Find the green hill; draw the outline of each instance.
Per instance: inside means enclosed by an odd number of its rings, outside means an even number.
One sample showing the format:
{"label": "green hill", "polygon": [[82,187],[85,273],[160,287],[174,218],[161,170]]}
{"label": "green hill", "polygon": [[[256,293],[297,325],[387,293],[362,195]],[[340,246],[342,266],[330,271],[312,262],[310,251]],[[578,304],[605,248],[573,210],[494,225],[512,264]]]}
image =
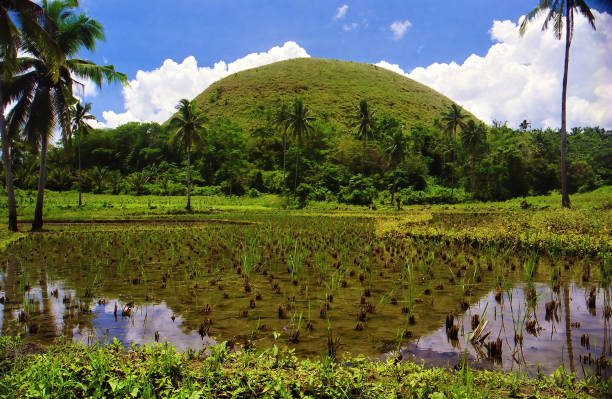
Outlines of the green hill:
{"label": "green hill", "polygon": [[275,63],[239,72],[217,81],[196,97],[196,103],[211,120],[222,116],[230,118],[248,131],[261,127],[272,113],[283,102],[289,103],[296,97],[301,97],[315,117],[331,118],[348,129],[351,125],[360,100],[364,97],[378,113],[390,113],[402,119],[409,126],[420,121],[428,123],[449,107],[453,101],[426,86],[406,77],[377,66],[369,64],[325,59],[299,58]]}

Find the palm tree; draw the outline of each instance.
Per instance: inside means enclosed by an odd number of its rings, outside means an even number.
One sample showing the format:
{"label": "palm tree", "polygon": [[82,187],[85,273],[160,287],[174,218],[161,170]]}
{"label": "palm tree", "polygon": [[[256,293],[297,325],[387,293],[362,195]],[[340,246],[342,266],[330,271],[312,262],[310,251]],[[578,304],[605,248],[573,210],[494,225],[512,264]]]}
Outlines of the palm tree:
{"label": "palm tree", "polygon": [[[87,121],[97,119],[92,115],[88,113],[91,111],[91,103],[87,103],[83,106],[79,100],[74,106],[70,108],[72,126],[71,127],[71,133],[75,133],[77,140],[78,166],[78,175],[79,197],[78,204],[80,208],[82,205],[82,186],[81,155],[81,137],[87,136],[93,129],[88,123]],[[71,136],[69,142],[65,144],[68,146],[72,138]]]}
{"label": "palm tree", "polygon": [[[453,143],[453,163],[457,162],[456,161],[456,145],[457,129],[460,128],[464,129],[466,127],[466,123],[463,121],[469,116],[462,113],[462,108],[452,103],[448,111],[442,115],[441,121],[442,121],[444,129],[451,135]],[[452,193],[455,187],[454,170],[452,173]]]}
{"label": "palm tree", "polygon": [[149,183],[150,179],[149,175],[143,172],[134,172],[126,178],[128,182],[136,192],[136,195],[141,196],[144,191],[145,185]]}
{"label": "palm tree", "polygon": [[191,211],[191,204],[190,200],[191,192],[190,188],[191,182],[191,171],[190,158],[192,145],[199,149],[203,144],[203,139],[202,135],[205,131],[205,126],[206,118],[197,109],[194,102],[182,98],[177,106],[178,113],[170,121],[169,126],[175,131],[171,138],[172,143],[179,146],[187,152],[187,167],[188,171],[187,180],[187,204],[186,209]]}
{"label": "palm tree", "polygon": [[282,104],[281,107],[276,114],[274,118],[274,123],[277,128],[281,134],[282,138],[283,154],[283,183],[286,190],[286,149],[287,133],[289,125],[289,112],[286,104]]}
{"label": "palm tree", "polygon": [[457,131],[458,128],[465,128],[466,124],[464,121],[469,115],[462,113],[462,108],[456,104],[452,104],[447,113],[443,114],[441,120],[445,129],[447,133],[451,134],[456,141]]}
{"label": "palm tree", "polygon": [[291,132],[296,144],[297,148],[296,167],[294,179],[294,193],[296,192],[297,188],[299,164],[300,150],[304,140],[312,133],[314,129],[312,125],[314,118],[308,115],[308,108],[303,103],[302,98],[296,98],[293,104],[293,111],[288,113],[287,118],[287,122],[288,128]]}
{"label": "palm tree", "polygon": [[528,120],[524,120],[519,124],[519,128],[524,131],[528,130],[531,125],[532,124],[527,121]]}
{"label": "palm tree", "polygon": [[[6,183],[9,218],[8,228],[12,231],[17,231],[17,217],[12,168],[12,163],[10,155],[10,139],[8,135],[4,111],[8,103],[13,100],[5,95],[5,89],[4,85],[10,82],[14,74],[18,72],[17,57],[18,50],[22,45],[24,36],[38,42],[40,47],[45,50],[50,60],[57,60],[59,52],[58,47],[41,25],[46,19],[43,9],[33,1],[25,0],[0,0],[0,134],[2,142],[2,159],[4,166]],[[21,30],[19,30],[11,18],[11,14],[18,19]],[[52,77],[57,78],[57,68],[53,68]]]}
{"label": "palm tree", "polygon": [[101,167],[97,165],[90,169],[87,174],[87,177],[91,182],[94,187],[94,192],[99,193],[103,191],[104,184],[108,176],[110,171],[107,167]]}
{"label": "palm tree", "polygon": [[[596,29],[595,22],[595,18],[585,0],[540,0],[538,6],[526,15],[521,24],[520,29],[521,36],[525,34],[528,23],[532,21],[543,12],[547,13],[542,29],[543,31],[548,29],[549,23],[553,22],[554,32],[555,37],[559,40],[562,38],[564,27],[563,16],[565,16],[565,45],[564,72],[562,86],[561,115],[561,175],[562,207],[570,208],[570,200],[568,192],[567,183],[566,148],[566,106],[568,73],[570,48],[574,27],[574,12],[576,11],[585,16],[593,29]],[[608,5],[612,5],[612,0],[602,0]]]}
{"label": "palm tree", "polygon": [[386,142],[384,149],[385,153],[389,156],[391,163],[392,167],[396,167],[405,159],[406,155],[406,151],[408,147],[408,138],[401,129],[396,129],[387,137]]}
{"label": "palm tree", "polygon": [[76,78],[89,79],[100,87],[104,81],[127,83],[127,77],[123,74],[115,71],[114,66],[100,66],[90,61],[72,57],[83,48],[93,51],[97,42],[105,38],[102,26],[96,21],[83,14],[76,14],[75,7],[79,4],[73,0],[57,0],[47,4],[43,3],[43,7],[48,19],[42,26],[51,35],[59,47],[63,55],[59,64],[59,77],[54,80],[53,73],[57,60],[49,57],[39,43],[29,39],[24,40],[23,46],[26,56],[19,59],[20,72],[13,80],[8,89],[9,97],[18,101],[9,114],[8,134],[21,131],[24,136],[35,148],[40,146],[40,166],[37,198],[32,227],[33,231],[41,230],[43,225],[43,206],[46,177],[46,156],[49,138],[56,126],[61,128],[64,142],[68,142],[71,129],[69,106],[73,103],[72,88]]}
{"label": "palm tree", "polygon": [[470,119],[463,130],[460,139],[463,148],[466,154],[467,160],[465,168],[469,169],[469,173],[465,173],[472,190],[476,189],[475,185],[477,184],[474,173],[476,163],[480,155],[485,151],[486,137],[486,126],[482,123],[476,123],[474,120]]}
{"label": "palm tree", "polygon": [[374,112],[370,109],[366,100],[362,99],[360,103],[358,112],[356,116],[357,124],[357,130],[356,135],[358,139],[363,141],[363,156],[362,160],[363,164],[363,173],[365,177],[365,158],[368,139],[374,139],[374,133],[372,128],[374,123]]}

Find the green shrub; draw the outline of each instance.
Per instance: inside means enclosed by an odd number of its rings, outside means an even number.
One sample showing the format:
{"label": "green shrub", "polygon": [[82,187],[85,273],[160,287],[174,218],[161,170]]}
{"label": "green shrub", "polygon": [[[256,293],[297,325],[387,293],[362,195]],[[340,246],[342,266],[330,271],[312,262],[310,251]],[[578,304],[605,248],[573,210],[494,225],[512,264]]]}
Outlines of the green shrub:
{"label": "green shrub", "polygon": [[339,202],[357,205],[370,205],[377,197],[378,193],[371,178],[364,178],[360,173],[350,178],[348,186],[341,187],[338,197],[338,202]]}
{"label": "green shrub", "polygon": [[197,196],[218,196],[223,195],[223,191],[220,186],[201,186],[196,187],[192,187],[192,195]]}

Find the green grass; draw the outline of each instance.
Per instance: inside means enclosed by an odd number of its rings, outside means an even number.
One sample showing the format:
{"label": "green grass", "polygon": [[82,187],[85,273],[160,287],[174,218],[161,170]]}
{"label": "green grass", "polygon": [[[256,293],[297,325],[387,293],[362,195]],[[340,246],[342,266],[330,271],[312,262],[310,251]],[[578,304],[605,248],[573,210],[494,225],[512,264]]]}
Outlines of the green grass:
{"label": "green grass", "polygon": [[[146,196],[91,194],[84,194],[84,206],[80,208],[76,205],[78,196],[76,192],[46,192],[44,216],[46,221],[83,220],[87,221],[137,219],[205,219],[214,218],[263,221],[282,215],[317,217],[363,217],[376,219],[378,234],[400,234],[435,239],[448,239],[466,241],[504,243],[514,245],[536,246],[540,249],[555,249],[575,253],[600,253],[612,251],[612,187],[608,186],[589,193],[572,195],[572,209],[561,209],[559,194],[514,199],[503,202],[480,203],[476,202],[452,205],[406,206],[400,211],[389,205],[377,201],[377,211],[366,207],[326,202],[310,202],[305,209],[291,209],[291,201],[278,195],[263,195],[258,197],[192,196],[193,214],[185,211],[186,198],[182,196]],[[19,230],[26,231],[29,227],[23,223],[33,219],[35,192],[17,191],[19,221],[23,222]],[[0,229],[0,250],[21,237]],[[0,207],[0,217],[6,221],[8,210]],[[526,210],[521,207],[523,200],[530,205]]]}
{"label": "green grass", "polygon": [[209,119],[227,117],[250,131],[265,125],[268,111],[275,111],[281,102],[290,103],[298,96],[302,98],[314,116],[322,118],[330,117],[337,122],[341,131],[352,131],[353,119],[361,99],[366,99],[378,113],[387,112],[401,118],[409,127],[418,122],[430,123],[452,104],[451,100],[430,88],[398,74],[371,64],[312,58],[303,58],[279,62],[233,74],[213,84],[194,99],[198,106]]}
{"label": "green grass", "polygon": [[561,368],[551,375],[530,379],[516,373],[505,373],[471,370],[467,367],[457,371],[426,367],[410,362],[397,362],[392,359],[386,362],[373,362],[363,357],[350,359],[340,366],[324,354],[320,359],[300,360],[287,348],[275,347],[269,350],[248,349],[237,352],[228,351],[224,344],[211,348],[209,354],[202,352],[179,353],[168,343],[146,346],[125,351],[118,341],[102,347],[63,343],[50,347],[43,354],[23,354],[26,349],[18,338],[0,337],[0,397],[37,397],[66,398],[70,397],[209,398],[229,397],[240,398],[316,398],[338,398],[427,397],[434,398],[574,397],[578,398],[605,397],[611,393],[611,382],[592,377],[580,381]]}

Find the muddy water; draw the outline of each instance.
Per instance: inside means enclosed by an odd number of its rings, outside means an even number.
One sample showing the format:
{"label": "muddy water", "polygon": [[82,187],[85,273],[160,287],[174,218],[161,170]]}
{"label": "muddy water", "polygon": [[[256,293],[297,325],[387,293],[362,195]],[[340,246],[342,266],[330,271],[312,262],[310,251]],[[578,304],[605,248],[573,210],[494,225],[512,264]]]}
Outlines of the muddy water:
{"label": "muddy water", "polygon": [[[277,344],[292,346],[300,356],[316,356],[327,351],[328,327],[340,338],[339,352],[383,359],[399,347],[405,358],[423,360],[433,365],[454,367],[465,352],[475,367],[550,373],[561,365],[579,374],[594,369],[594,358],[610,357],[610,288],[603,288],[596,275],[596,261],[584,260],[570,268],[557,261],[560,272],[559,284],[549,284],[551,267],[548,261],[540,259],[532,284],[526,284],[522,267],[526,260],[519,255],[490,256],[488,261],[473,248],[447,248],[420,242],[404,243],[401,250],[390,249],[398,243],[382,243],[374,248],[368,236],[343,249],[325,237],[348,228],[355,238],[369,233],[360,226],[340,224],[318,231],[300,225],[303,238],[283,245],[283,228],[261,232],[255,227],[217,226],[194,230],[149,231],[125,241],[123,233],[107,233],[75,235],[50,235],[21,243],[8,253],[0,273],[0,318],[1,334],[25,334],[29,340],[47,344],[62,336],[85,344],[115,338],[127,345],[169,340],[180,349],[202,349],[218,340],[229,340],[238,344],[270,347],[275,343],[273,331],[280,333]],[[245,283],[244,258],[254,248],[263,248],[258,266]],[[476,314],[486,323],[479,342],[467,342],[473,334],[472,317]],[[451,312],[458,338],[450,339],[444,322]],[[287,269],[297,257],[302,267],[292,276]],[[500,352],[491,354],[487,346],[500,339]],[[582,270],[588,266],[594,270],[586,282],[581,281]],[[406,277],[405,263],[411,264],[411,278]],[[330,264],[323,272],[316,264]],[[594,297],[594,306],[588,306],[589,297]],[[506,289],[496,289],[501,280]],[[431,264],[429,270],[424,269],[423,262]]]}

